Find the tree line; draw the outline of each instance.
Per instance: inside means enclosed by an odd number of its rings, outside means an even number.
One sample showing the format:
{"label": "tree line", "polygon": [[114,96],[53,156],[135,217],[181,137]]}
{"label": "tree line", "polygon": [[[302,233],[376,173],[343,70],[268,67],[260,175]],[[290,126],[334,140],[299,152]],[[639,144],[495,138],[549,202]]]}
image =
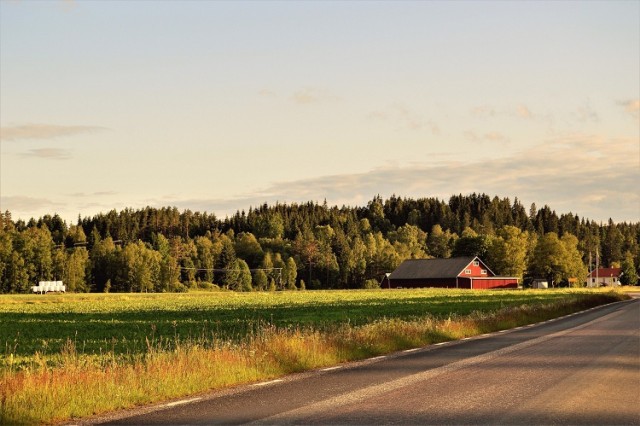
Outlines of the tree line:
{"label": "tree line", "polygon": [[241,291],[307,288],[318,289],[377,287],[385,273],[394,270],[404,259],[479,255],[496,274],[521,278],[526,283],[533,278],[544,278],[554,285],[567,285],[574,277],[581,285],[595,265],[623,268],[623,283],[637,284],[640,261],[640,223],[597,223],[570,213],[559,215],[547,205],[539,209],[533,203],[527,210],[519,201],[479,194],[453,196],[447,201],[436,198],[411,199],[393,196],[385,200],[378,196],[362,207],[329,206],[315,202],[267,205],[242,211],[222,220],[210,214],[178,209],[174,207],[115,210],[90,217],[78,217],[77,224],[69,225],[57,215],[14,221],[9,211],[0,214],[0,293],[27,293],[41,280],[63,280],[70,292],[176,292],[194,288],[223,288]]}

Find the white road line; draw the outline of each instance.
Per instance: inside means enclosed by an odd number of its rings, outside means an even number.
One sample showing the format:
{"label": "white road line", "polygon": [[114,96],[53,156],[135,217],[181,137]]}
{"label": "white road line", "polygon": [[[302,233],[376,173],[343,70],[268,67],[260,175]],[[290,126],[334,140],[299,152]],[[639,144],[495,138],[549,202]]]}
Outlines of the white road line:
{"label": "white road line", "polygon": [[173,402],[163,405],[163,407],[170,408],[170,407],[174,407],[180,405],[186,404],[197,401],[202,399],[201,397],[197,397],[195,398],[187,399]]}
{"label": "white road line", "polygon": [[386,358],[386,356],[379,356],[371,358],[368,360],[377,360]]}
{"label": "white road line", "polygon": [[447,344],[449,342],[442,342],[434,344],[434,346],[438,346]]}
{"label": "white road line", "polygon": [[270,381],[253,384],[253,386],[260,387],[260,386],[264,386],[280,382],[284,381],[281,379],[276,379]]}
{"label": "white road line", "polygon": [[319,370],[321,371],[330,371],[342,368],[342,366],[333,366],[335,367],[330,367]]}
{"label": "white road line", "polygon": [[412,348],[414,349],[409,349],[402,352],[406,353],[409,353],[414,352],[419,350],[419,348]]}

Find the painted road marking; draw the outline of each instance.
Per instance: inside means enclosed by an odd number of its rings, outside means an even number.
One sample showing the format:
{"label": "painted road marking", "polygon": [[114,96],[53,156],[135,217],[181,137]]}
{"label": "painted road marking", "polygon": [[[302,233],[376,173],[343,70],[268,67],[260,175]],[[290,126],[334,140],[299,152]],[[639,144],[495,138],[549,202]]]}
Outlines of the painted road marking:
{"label": "painted road marking", "polygon": [[419,350],[419,348],[415,348],[413,349],[409,349],[404,351],[404,353],[409,353],[414,352],[418,350]]}
{"label": "painted road marking", "polygon": [[258,383],[254,384],[253,386],[259,387],[260,386],[264,386],[280,382],[284,382],[283,381],[282,379],[276,379],[270,381]]}
{"label": "painted road marking", "polygon": [[197,397],[195,398],[187,399],[173,402],[166,404],[162,407],[171,408],[169,407],[174,407],[180,405],[186,404],[197,401],[202,399],[201,397]]}
{"label": "painted road marking", "polygon": [[342,366],[333,366],[335,367],[330,367],[322,369],[320,370],[323,371],[330,371],[342,368]]}

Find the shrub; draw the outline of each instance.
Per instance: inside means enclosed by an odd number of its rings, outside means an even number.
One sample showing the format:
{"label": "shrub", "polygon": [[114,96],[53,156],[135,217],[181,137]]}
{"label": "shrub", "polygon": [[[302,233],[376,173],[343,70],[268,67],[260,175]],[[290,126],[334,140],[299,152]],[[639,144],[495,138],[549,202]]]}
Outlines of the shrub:
{"label": "shrub", "polygon": [[380,288],[380,284],[377,280],[373,279],[369,279],[364,282],[363,287],[365,289],[376,289]]}

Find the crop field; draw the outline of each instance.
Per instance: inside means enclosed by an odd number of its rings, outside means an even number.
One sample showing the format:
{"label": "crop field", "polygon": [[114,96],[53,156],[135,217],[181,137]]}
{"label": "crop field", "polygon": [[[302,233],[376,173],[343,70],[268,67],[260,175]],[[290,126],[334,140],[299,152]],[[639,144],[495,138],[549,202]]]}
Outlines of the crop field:
{"label": "crop field", "polygon": [[222,341],[242,341],[267,325],[279,328],[311,328],[325,332],[343,324],[356,326],[382,319],[411,320],[427,316],[438,319],[466,315],[472,312],[492,312],[504,307],[548,303],[572,296],[589,293],[585,291],[483,291],[418,289],[414,290],[309,291],[303,292],[241,293],[231,292],[201,292],[182,294],[71,294],[41,295],[0,295],[0,369],[11,359],[13,367],[30,362],[34,355],[46,358],[59,353],[71,342],[78,354],[100,356],[107,353],[126,358],[148,351],[150,347],[168,349],[182,342],[206,346]]}

